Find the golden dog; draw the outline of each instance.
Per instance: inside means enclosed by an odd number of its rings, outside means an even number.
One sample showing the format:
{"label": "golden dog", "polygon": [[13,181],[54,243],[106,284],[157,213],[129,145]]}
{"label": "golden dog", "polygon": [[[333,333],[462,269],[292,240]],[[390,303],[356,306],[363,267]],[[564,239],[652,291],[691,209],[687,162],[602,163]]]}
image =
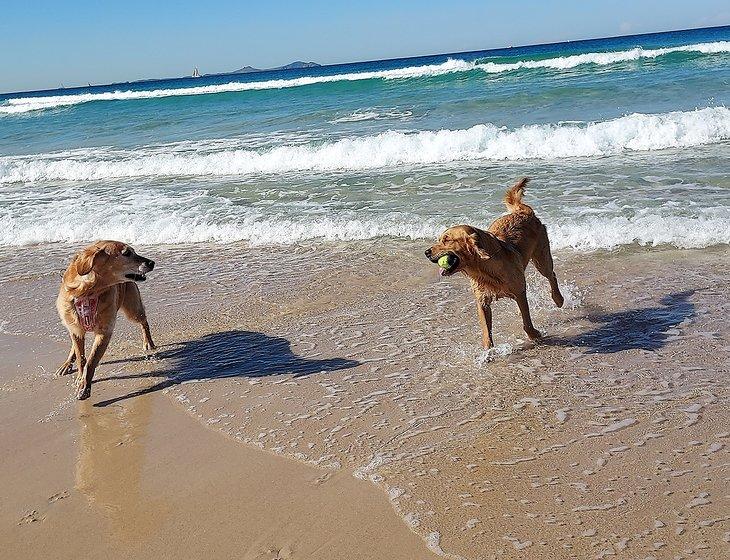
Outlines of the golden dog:
{"label": "golden dog", "polygon": [[522,202],[525,187],[529,179],[523,178],[508,190],[504,200],[509,213],[493,222],[487,231],[467,225],[460,225],[447,229],[440,237],[437,243],[425,251],[426,256],[435,264],[445,255],[447,267],[441,269],[442,276],[461,272],[469,277],[476,300],[484,348],[493,347],[491,302],[502,297],[509,297],[516,301],[521,312],[524,330],[531,340],[539,339],[542,335],[532,324],[526,293],[525,268],[531,260],[539,272],[549,280],[553,300],[558,307],[562,307],[564,300],[557,283],[546,228],[536,216],[532,208]]}
{"label": "golden dog", "polygon": [[[87,399],[91,393],[91,384],[95,371],[105,352],[110,341],[118,312],[120,308],[129,319],[141,325],[143,336],[143,349],[147,351],[155,349],[138,287],[135,282],[144,281],[147,273],[153,270],[154,262],[136,254],[133,248],[124,243],[115,241],[98,241],[76,254],[64,274],[56,304],[59,315],[71,338],[71,348],[68,358],[57,371],[57,375],[71,374],[75,360],[78,366],[76,384],[77,390],[76,395],[79,400]],[[92,349],[87,362],[85,355],[85,332],[93,332],[95,336]]]}

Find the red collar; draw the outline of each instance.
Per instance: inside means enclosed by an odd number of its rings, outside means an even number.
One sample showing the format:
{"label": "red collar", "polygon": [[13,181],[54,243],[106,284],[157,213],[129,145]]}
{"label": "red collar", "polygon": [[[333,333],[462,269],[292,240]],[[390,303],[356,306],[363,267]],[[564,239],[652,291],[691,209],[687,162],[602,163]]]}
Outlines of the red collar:
{"label": "red collar", "polygon": [[84,296],[76,298],[73,301],[80,324],[83,329],[88,332],[93,331],[96,324],[97,305],[98,301],[98,294],[93,294],[95,295]]}

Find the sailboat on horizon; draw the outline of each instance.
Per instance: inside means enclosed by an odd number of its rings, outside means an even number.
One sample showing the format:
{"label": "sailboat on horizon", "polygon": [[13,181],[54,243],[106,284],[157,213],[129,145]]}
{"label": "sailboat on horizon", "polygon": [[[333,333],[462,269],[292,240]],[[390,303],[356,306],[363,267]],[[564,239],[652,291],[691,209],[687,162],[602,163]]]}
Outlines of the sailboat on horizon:
{"label": "sailboat on horizon", "polygon": [[200,78],[201,76],[201,75],[197,66],[195,66],[191,77],[194,78]]}

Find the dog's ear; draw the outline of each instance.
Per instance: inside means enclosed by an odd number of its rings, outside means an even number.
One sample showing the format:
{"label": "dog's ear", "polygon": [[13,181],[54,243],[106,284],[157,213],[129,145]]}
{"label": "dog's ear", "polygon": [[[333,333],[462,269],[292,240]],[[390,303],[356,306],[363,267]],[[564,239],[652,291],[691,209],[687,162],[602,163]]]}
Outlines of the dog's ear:
{"label": "dog's ear", "polygon": [[474,253],[484,259],[488,259],[499,252],[501,248],[497,239],[485,232],[474,232],[468,236],[468,241]]}
{"label": "dog's ear", "polygon": [[95,264],[97,264],[101,256],[106,254],[103,248],[96,248],[84,250],[76,259],[75,264],[76,271],[78,275],[83,276],[89,274],[93,269]]}

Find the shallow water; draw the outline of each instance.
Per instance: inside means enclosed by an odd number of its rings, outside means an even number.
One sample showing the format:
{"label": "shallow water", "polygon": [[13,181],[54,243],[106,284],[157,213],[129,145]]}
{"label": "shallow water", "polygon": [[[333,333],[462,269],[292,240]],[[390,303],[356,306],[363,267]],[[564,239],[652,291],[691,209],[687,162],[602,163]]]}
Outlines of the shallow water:
{"label": "shallow water", "polygon": [[[329,252],[314,244],[290,250],[235,247],[143,248],[160,264],[142,289],[160,351],[152,360],[140,360],[140,334],[122,319],[97,383],[114,384],[116,396],[92,403],[109,408],[150,392],[163,391],[203,422],[241,442],[329,469],[347,470],[382,487],[403,519],[437,551],[466,558],[596,557],[610,553],[622,557],[691,550],[706,558],[722,558],[725,512],[724,477],[729,429],[727,415],[728,333],[725,325],[728,260],[727,249],[696,251],[643,251],[613,255],[556,254],[557,273],[568,304],[562,309],[554,308],[545,279],[530,271],[529,290],[535,325],[548,336],[536,346],[525,339],[514,303],[502,300],[495,307],[495,351],[483,353],[468,283],[461,276],[442,280],[415,243],[366,243],[354,254],[347,243]],[[3,331],[64,339],[49,304],[58,284],[57,273],[72,247],[29,249],[23,260],[3,253],[4,289],[17,303],[16,313],[3,325]],[[27,257],[46,266],[39,276],[21,276]]]}

